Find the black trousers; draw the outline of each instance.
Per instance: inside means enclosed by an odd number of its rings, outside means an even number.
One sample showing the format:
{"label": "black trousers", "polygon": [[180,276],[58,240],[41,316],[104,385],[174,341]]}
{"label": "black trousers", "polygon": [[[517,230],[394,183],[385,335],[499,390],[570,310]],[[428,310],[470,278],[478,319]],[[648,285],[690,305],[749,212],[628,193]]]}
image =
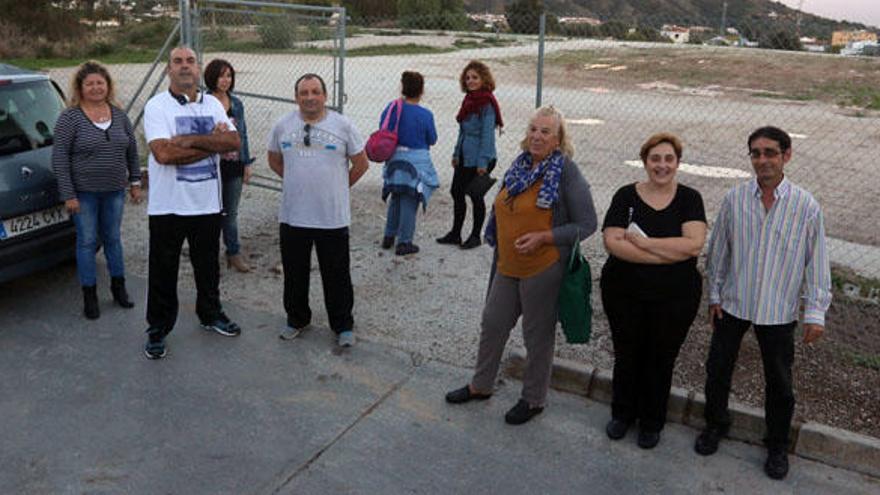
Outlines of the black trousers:
{"label": "black trousers", "polygon": [[[454,213],[452,232],[456,234],[460,235],[463,226],[467,208],[466,197],[468,196],[467,191],[469,184],[477,175],[477,167],[472,167],[468,168],[461,165],[463,160],[459,159],[459,165],[455,167],[450,192],[453,199],[453,215]],[[483,196],[479,196],[471,195],[471,200],[473,204],[474,216],[471,237],[480,237],[486,213],[485,201]],[[496,160],[491,160],[487,168],[487,173],[491,173],[496,164]]]}
{"label": "black trousers", "polygon": [[184,240],[187,240],[197,291],[196,312],[202,324],[212,322],[220,316],[222,309],[219,297],[219,240],[222,216],[218,214],[191,216],[167,215],[150,215],[149,220],[149,262],[147,308],[147,321],[150,326],[164,329],[166,333],[171,331],[175,324],[178,312],[177,284],[180,256]]}
{"label": "black trousers", "polygon": [[794,356],[794,330],[797,322],[780,325],[756,325],[723,312],[723,317],[713,321],[714,328],[707,364],[707,379],[705,388],[706,402],[704,413],[707,425],[725,430],[729,428],[731,420],[728,408],[728,401],[733,372],[743,336],[750,326],[754,328],[760,349],[765,379],[765,417],[766,431],[765,444],[769,447],[787,448],[795,401],[792,386],[792,367]]}
{"label": "black trousers", "polygon": [[674,365],[682,345],[699,308],[702,287],[698,284],[689,293],[679,294],[674,298],[658,300],[641,300],[617,291],[602,290],[603,307],[609,321],[614,349],[612,416],[617,419],[632,423],[638,420],[642,431],[660,431],[665,424]]}
{"label": "black trousers", "polygon": [[319,229],[294,227],[281,223],[280,228],[281,254],[284,273],[284,305],[287,315],[287,324],[295,328],[302,328],[310,323],[312,314],[309,303],[310,271],[312,246],[316,250],[322,282],[326,310],[330,327],[336,333],[353,329],[353,290],[350,273],[349,232],[347,227],[336,229]]}

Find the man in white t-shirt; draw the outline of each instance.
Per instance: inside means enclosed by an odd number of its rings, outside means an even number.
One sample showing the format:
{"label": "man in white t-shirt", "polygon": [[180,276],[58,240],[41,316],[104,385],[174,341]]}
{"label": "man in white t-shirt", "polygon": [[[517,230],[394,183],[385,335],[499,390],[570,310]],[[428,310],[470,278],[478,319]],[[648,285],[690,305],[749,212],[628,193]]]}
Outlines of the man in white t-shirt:
{"label": "man in white t-shirt", "polygon": [[300,109],[284,116],[274,126],[268,140],[268,161],[270,168],[283,178],[283,191],[279,214],[281,250],[284,273],[284,305],[287,315],[287,324],[280,334],[283,339],[294,339],[310,324],[309,285],[312,245],[317,253],[329,323],[341,347],[349,347],[354,344],[352,311],[353,305],[353,291],[350,273],[349,240],[350,210],[349,188],[366,172],[368,165],[361,136],[350,120],[336,112],[326,108],[327,91],[324,81],[317,74],[306,74],[298,79],[294,85],[296,101]]}
{"label": "man in white t-shirt", "polygon": [[147,102],[144,111],[144,130],[149,149],[149,202],[148,207],[150,238],[147,309],[148,337],[144,353],[152,360],[166,356],[165,336],[173,329],[178,312],[177,279],[182,242],[187,241],[197,289],[196,311],[203,328],[228,336],[238,336],[241,329],[224,315],[219,299],[219,268],[218,261],[222,211],[219,154],[239,149],[239,136],[219,101],[199,91],[200,68],[193,50],[185,46],[172,49],[166,71],[170,79],[169,90],[156,95]]}

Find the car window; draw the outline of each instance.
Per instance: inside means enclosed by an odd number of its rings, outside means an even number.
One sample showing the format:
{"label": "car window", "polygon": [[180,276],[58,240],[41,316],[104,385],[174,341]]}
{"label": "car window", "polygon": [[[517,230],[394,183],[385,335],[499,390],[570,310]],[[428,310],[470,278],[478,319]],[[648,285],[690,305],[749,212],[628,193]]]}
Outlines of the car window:
{"label": "car window", "polygon": [[53,141],[52,131],[59,114],[63,108],[63,103],[54,87],[47,81],[32,81],[34,82],[0,85],[0,156],[27,151],[51,145]]}

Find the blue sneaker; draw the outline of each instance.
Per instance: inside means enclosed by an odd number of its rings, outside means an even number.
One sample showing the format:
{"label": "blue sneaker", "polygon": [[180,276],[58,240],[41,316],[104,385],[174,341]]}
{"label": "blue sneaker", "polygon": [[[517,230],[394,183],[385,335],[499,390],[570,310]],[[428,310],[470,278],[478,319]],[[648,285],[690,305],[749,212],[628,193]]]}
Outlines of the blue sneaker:
{"label": "blue sneaker", "polygon": [[235,323],[230,320],[225,314],[221,313],[215,321],[208,323],[202,322],[201,324],[204,329],[212,331],[225,336],[232,337],[239,336],[241,332],[241,328]]}
{"label": "blue sneaker", "polygon": [[349,348],[353,346],[355,342],[355,337],[352,331],[346,330],[338,334],[337,341],[338,346],[344,348]]}
{"label": "blue sneaker", "polygon": [[147,358],[153,360],[162,358],[166,356],[167,352],[165,341],[166,332],[159,328],[155,327],[151,327],[146,330],[148,338],[144,351]]}

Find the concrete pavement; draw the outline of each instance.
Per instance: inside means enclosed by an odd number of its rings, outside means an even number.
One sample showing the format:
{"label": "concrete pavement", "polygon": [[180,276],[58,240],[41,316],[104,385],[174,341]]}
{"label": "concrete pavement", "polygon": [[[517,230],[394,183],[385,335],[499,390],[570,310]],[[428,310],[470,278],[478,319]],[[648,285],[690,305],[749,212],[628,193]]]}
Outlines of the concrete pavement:
{"label": "concrete pavement", "polygon": [[351,352],[335,353],[331,331],[318,327],[290,343],[276,338],[281,317],[225,303],[227,313],[245,328],[240,338],[227,338],[200,330],[193,312],[192,294],[183,293],[179,322],[169,338],[169,357],[153,362],[143,357],[143,279],[131,279],[128,285],[139,306],[130,311],[111,306],[105,281],[99,288],[102,316],[94,323],[81,318],[81,299],[71,264],[57,270],[0,286],[0,494],[306,494],[503,493],[507,494],[630,493],[733,493],[868,494],[880,491],[880,480],[793,456],[790,477],[781,483],[766,478],[762,470],[764,449],[740,442],[726,441],[716,455],[703,459],[692,452],[695,429],[669,424],[658,447],[650,452],[637,448],[633,432],[624,441],[610,442],[603,432],[609,413],[607,406],[575,395],[552,392],[548,409],[529,424],[515,427],[504,424],[502,415],[518,398],[519,382],[504,380],[493,400],[453,407],[443,402],[444,391],[467,382],[470,371],[428,361],[362,340]]}

